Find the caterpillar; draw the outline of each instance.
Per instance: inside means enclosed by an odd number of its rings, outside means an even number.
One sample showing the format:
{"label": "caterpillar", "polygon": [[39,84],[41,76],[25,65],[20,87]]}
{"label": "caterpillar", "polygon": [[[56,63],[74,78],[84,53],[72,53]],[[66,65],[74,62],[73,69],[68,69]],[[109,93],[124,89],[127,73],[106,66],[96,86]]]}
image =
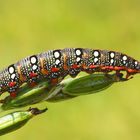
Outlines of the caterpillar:
{"label": "caterpillar", "polygon": [[116,71],[117,74],[121,71],[126,71],[127,73],[126,78],[127,80],[130,75],[133,75],[137,73],[140,73],[140,65],[139,61],[136,60],[131,57],[121,53],[113,51],[105,50],[90,49],[78,48],[67,48],[63,49],[53,50],[30,56],[25,58],[21,60],[16,63],[9,66],[0,72],[0,94],[4,93],[5,92],[9,92],[12,97],[15,97],[19,88],[20,88],[23,83],[26,83],[30,85],[34,85],[39,80],[46,79],[50,81],[52,83],[58,83],[58,79],[61,78],[63,79],[65,76],[69,75],[73,77],[77,76],[77,75],[80,71],[84,71],[88,73],[100,72],[107,73],[112,71]]}

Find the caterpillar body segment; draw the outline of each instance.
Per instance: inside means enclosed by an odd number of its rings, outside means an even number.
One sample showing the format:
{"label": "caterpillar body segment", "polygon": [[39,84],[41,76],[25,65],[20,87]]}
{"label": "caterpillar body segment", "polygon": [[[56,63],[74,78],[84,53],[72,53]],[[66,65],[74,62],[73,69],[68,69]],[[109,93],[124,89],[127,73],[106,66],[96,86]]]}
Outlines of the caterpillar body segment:
{"label": "caterpillar body segment", "polygon": [[101,72],[107,73],[111,71],[115,71],[118,73],[121,71],[126,71],[127,73],[126,79],[127,78],[131,75],[133,75],[140,72],[140,62],[134,59],[133,58],[121,53],[113,51],[103,50],[86,49],[82,48],[65,48],[67,49],[57,50],[53,50],[30,56],[23,59],[14,64],[11,65],[0,72],[0,94],[7,91],[12,94],[10,95],[12,96],[16,96],[17,91],[23,83],[27,82],[30,86],[31,85],[37,84],[37,81],[46,79],[55,84],[59,82],[59,78],[62,79],[66,76],[70,75],[74,78],[79,72],[84,71],[88,73]]}

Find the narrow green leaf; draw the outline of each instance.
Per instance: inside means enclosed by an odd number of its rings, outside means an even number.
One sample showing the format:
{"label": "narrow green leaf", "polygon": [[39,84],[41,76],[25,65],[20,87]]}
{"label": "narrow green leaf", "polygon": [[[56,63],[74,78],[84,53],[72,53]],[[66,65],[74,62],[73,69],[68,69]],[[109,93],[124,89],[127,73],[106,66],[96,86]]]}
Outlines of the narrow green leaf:
{"label": "narrow green leaf", "polygon": [[6,134],[7,134],[18,129],[22,127],[33,117],[39,114],[46,112],[47,108],[43,109],[45,110],[40,110],[36,108],[30,108],[29,110],[25,111],[20,111],[11,113],[6,115],[2,117],[0,117],[0,136]]}
{"label": "narrow green leaf", "polygon": [[66,94],[73,96],[76,96],[88,94],[96,93],[106,89],[110,87],[113,83],[118,81],[117,77],[115,76],[117,75],[111,75],[107,74],[109,75],[99,74],[92,74],[90,75],[89,75],[75,79],[76,80],[72,80],[68,82],[65,85],[62,90],[63,93]]}

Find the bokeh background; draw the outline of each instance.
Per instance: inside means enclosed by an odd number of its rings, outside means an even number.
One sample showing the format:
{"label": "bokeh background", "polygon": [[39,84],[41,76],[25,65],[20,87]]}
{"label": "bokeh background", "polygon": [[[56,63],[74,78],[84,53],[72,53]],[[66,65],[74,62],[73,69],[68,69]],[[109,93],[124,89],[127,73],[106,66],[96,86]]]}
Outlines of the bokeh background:
{"label": "bokeh background", "polygon": [[[69,47],[82,47],[113,50],[123,52],[140,60],[140,0],[85,0],[21,0],[23,1],[15,0],[0,0],[0,67],[1,69],[9,65],[26,56],[53,49]],[[49,110],[48,112],[32,119],[29,123],[19,130],[4,136],[0,136],[0,140],[32,140],[30,139],[39,140],[37,139],[46,140],[94,140],[139,140],[140,138],[140,76],[138,75],[128,82],[115,84],[107,90],[100,93],[86,96],[82,96],[71,100],[58,103],[43,103],[39,106],[48,106]]]}

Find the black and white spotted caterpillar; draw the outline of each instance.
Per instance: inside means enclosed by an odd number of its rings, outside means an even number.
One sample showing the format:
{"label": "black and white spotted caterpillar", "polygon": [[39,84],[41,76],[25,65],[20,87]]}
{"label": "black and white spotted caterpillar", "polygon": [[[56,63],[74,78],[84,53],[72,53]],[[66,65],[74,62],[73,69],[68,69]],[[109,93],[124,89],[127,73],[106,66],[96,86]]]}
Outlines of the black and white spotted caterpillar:
{"label": "black and white spotted caterpillar", "polygon": [[117,72],[124,71],[128,72],[126,78],[137,73],[140,73],[140,62],[134,59],[133,58],[121,53],[113,51],[101,50],[88,49],[78,48],[65,48],[67,49],[57,50],[53,50],[30,56],[23,59],[14,64],[11,65],[0,72],[0,94],[7,91],[12,95],[10,96],[16,96],[17,91],[22,84],[26,82],[27,83],[31,85],[35,84],[39,80],[47,79],[48,80],[53,83],[57,83],[59,78],[63,78],[69,74],[73,77],[75,77],[80,71],[84,71],[88,73],[98,72],[102,72],[107,73],[111,71],[115,71]]}

